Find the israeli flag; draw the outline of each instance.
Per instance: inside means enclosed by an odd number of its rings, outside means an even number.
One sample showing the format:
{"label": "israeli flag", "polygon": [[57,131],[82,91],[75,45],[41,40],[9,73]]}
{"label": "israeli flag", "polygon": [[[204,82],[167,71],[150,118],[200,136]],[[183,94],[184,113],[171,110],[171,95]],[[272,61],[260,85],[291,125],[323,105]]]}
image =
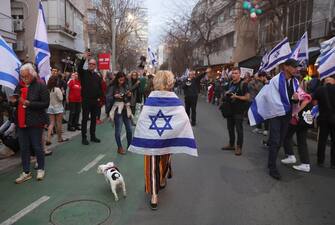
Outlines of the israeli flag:
{"label": "israeli flag", "polygon": [[263,72],[266,67],[268,64],[268,52],[266,52],[266,53],[262,58],[262,59],[259,70],[258,69],[258,73]]}
{"label": "israeli flag", "polygon": [[309,58],[308,51],[308,34],[306,31],[303,36],[301,38],[297,43],[290,57],[290,58],[294,59],[304,66],[305,67],[307,67]]}
{"label": "israeli flag", "polygon": [[318,69],[318,71],[320,75],[320,80],[326,79],[325,78],[335,74],[335,47],[332,49],[320,59]]}
{"label": "israeli flag", "polygon": [[13,90],[15,89],[19,82],[19,71],[21,64],[20,60],[17,57],[13,50],[7,43],[0,35],[0,84],[9,88]]}
{"label": "israeli flag", "polygon": [[[255,99],[252,103],[248,111],[248,116],[251,126],[253,126],[261,123],[265,120],[280,116],[286,115],[287,113],[291,111],[291,106],[287,91],[287,82],[285,76],[286,75],[282,72],[277,75],[271,79],[269,84],[264,86],[258,94]],[[294,92],[298,91],[299,85],[298,80],[292,77],[293,83]]]}
{"label": "israeli flag", "polygon": [[40,78],[44,79],[47,82],[49,78],[51,73],[50,66],[50,54],[47,35],[46,25],[44,13],[42,4],[39,2],[38,18],[37,21],[35,36],[34,40],[35,60],[35,64],[37,65],[39,73]]}
{"label": "israeli flag", "polygon": [[319,65],[322,58],[330,51],[334,48],[335,48],[335,37],[334,37],[330,39],[321,43],[320,46],[321,50],[320,48],[320,54],[318,58],[317,59],[315,64],[318,65]]}
{"label": "israeli flag", "polygon": [[158,63],[157,59],[156,61],[156,57],[154,53],[154,51],[153,53],[150,47],[148,49],[148,53],[150,60],[151,64],[154,66],[156,66]]}
{"label": "israeli flag", "polygon": [[289,42],[287,36],[285,39],[278,44],[269,52],[268,57],[267,63],[264,68],[264,71],[268,72],[275,68],[278,65],[284,62],[289,58],[291,54],[291,50]]}
{"label": "israeli flag", "polygon": [[181,153],[185,153],[194,156],[198,156],[196,144],[191,126],[183,105],[181,101],[174,92],[162,91],[152,91],[146,101],[139,117],[132,142],[128,150],[137,154],[150,155],[159,155]]}
{"label": "israeli flag", "polygon": [[182,80],[186,80],[189,76],[189,72],[190,72],[188,67],[182,76]]}

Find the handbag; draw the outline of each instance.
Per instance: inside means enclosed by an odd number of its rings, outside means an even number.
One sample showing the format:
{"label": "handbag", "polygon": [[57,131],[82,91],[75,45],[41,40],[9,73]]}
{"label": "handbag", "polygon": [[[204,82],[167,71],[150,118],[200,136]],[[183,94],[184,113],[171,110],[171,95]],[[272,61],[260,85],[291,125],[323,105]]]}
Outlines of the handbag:
{"label": "handbag", "polygon": [[221,103],[220,110],[221,112],[223,117],[226,118],[231,117],[233,116],[233,112],[231,102],[227,100],[223,100],[222,105]]}
{"label": "handbag", "polygon": [[330,113],[328,117],[327,116],[327,121],[332,124],[335,125],[335,114],[334,110],[335,111],[331,104],[329,97],[329,94],[327,86],[324,89],[325,98],[328,110],[329,109],[330,109]]}

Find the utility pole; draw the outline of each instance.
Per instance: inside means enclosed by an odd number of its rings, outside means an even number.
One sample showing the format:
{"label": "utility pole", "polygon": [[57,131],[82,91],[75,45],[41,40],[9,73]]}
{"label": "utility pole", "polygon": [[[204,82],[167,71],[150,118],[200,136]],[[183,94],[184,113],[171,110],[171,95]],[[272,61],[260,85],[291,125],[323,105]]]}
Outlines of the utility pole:
{"label": "utility pole", "polygon": [[112,0],[113,13],[112,18],[112,72],[114,72],[116,68],[116,11],[117,9],[116,4],[116,0]]}

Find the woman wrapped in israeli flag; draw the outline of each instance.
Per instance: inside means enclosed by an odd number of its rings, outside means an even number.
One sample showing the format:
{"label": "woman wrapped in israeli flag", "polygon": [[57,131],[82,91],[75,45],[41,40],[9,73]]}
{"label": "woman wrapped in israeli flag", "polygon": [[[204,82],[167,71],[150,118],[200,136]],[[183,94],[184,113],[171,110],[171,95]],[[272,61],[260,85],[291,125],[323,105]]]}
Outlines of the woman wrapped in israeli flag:
{"label": "woman wrapped in israeli flag", "polygon": [[196,144],[190,122],[183,105],[181,101],[176,94],[172,92],[174,84],[174,75],[169,71],[158,71],[153,80],[154,89],[147,99],[138,120],[132,143],[128,150],[132,152],[145,155],[145,192],[151,195],[150,205],[153,210],[158,208],[158,191],[166,186],[166,178],[172,178],[171,163],[171,154],[180,153],[188,154],[194,156],[198,156]]}

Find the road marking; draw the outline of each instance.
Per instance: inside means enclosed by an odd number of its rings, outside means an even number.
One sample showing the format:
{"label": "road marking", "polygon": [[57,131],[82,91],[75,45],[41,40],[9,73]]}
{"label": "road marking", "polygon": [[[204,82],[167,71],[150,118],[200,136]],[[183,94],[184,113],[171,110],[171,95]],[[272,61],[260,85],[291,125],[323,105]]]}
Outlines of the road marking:
{"label": "road marking", "polygon": [[19,212],[8,219],[0,224],[1,225],[11,225],[15,223],[20,219],[29,213],[42,204],[50,199],[50,197],[48,196],[44,196],[32,203],[28,206],[20,211]]}
{"label": "road marking", "polygon": [[77,173],[80,174],[84,172],[86,172],[96,165],[99,161],[103,159],[106,156],[103,154],[99,154],[96,158],[85,166],[82,170]]}

